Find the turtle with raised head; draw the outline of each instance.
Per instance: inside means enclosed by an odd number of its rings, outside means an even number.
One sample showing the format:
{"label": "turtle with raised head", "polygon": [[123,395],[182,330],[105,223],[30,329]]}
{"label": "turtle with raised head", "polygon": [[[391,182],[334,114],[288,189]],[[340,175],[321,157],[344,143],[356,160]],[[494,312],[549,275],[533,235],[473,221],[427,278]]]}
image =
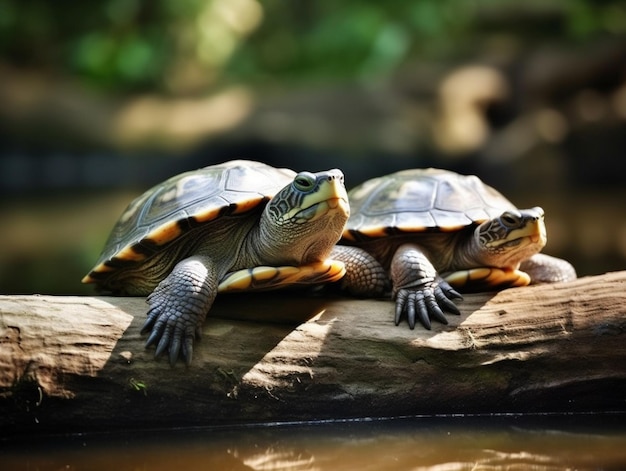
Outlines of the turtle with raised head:
{"label": "turtle with raised head", "polygon": [[454,301],[463,298],[457,290],[474,291],[491,290],[537,283],[568,281],[576,278],[576,271],[569,262],[540,253],[547,241],[543,210],[539,207],[520,210],[499,192],[477,178],[437,168],[405,170],[366,181],[349,192],[351,213],[341,241],[330,257],[345,262],[347,274],[339,283],[351,293],[363,296],[381,296],[390,288],[396,303],[395,320],[396,326],[402,317],[407,317],[410,328],[414,328],[416,316],[426,328],[431,329],[431,319],[448,324],[443,312],[459,313]]}
{"label": "turtle with raised head", "polygon": [[155,356],[159,356],[167,350],[172,365],[181,354],[188,364],[192,361],[193,343],[218,293],[245,290],[270,290],[296,285],[318,284],[339,279],[345,273],[344,264],[328,258],[334,245],[339,239],[349,214],[349,205],[342,172],[336,169],[315,173],[278,169],[258,162],[238,160],[207,167],[175,176],[157,185],[130,203],[115,226],[96,265],[81,281],[96,284],[99,290],[117,295],[148,295],[149,308],[143,332],[150,332],[146,345],[156,344]]}

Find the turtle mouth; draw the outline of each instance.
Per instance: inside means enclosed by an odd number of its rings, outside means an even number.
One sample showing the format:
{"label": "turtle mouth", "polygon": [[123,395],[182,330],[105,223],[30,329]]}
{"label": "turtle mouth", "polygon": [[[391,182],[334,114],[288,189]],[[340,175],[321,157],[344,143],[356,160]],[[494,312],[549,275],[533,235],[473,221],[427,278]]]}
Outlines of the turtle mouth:
{"label": "turtle mouth", "polygon": [[328,213],[334,211],[334,212],[343,213],[347,219],[350,213],[348,198],[340,197],[332,197],[312,204],[307,207],[300,210],[293,216],[293,220],[297,222],[310,222],[324,216]]}
{"label": "turtle mouth", "polygon": [[349,203],[347,199],[348,198],[338,197],[336,198],[332,198],[328,200],[327,201],[328,205],[330,209],[334,209],[338,208],[343,209],[349,214]]}
{"label": "turtle mouth", "polygon": [[533,235],[529,236],[519,237],[512,240],[507,240],[502,242],[498,244],[493,244],[498,248],[505,248],[505,249],[518,247],[519,246],[526,245],[535,244],[539,242],[539,235]]}
{"label": "turtle mouth", "polygon": [[513,249],[517,247],[530,246],[540,246],[541,249],[547,242],[545,227],[540,221],[532,221],[521,228],[510,232],[505,239],[498,241],[494,241],[492,244],[493,247],[499,249]]}

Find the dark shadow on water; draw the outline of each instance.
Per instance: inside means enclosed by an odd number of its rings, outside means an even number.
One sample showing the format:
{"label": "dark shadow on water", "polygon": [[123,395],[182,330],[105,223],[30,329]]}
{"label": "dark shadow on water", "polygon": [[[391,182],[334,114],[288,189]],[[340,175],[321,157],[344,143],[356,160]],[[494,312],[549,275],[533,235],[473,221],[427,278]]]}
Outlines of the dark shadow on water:
{"label": "dark shadow on water", "polygon": [[529,469],[622,469],[626,462],[626,422],[621,414],[583,415],[544,415],[409,417],[405,418],[315,423],[283,424],[263,424],[245,427],[194,428],[163,431],[123,432],[58,436],[36,441],[25,439],[0,441],[0,465],[7,470],[48,470],[71,469],[110,470],[213,469],[226,470],[268,469],[289,470],[470,469],[480,467],[487,469]]}

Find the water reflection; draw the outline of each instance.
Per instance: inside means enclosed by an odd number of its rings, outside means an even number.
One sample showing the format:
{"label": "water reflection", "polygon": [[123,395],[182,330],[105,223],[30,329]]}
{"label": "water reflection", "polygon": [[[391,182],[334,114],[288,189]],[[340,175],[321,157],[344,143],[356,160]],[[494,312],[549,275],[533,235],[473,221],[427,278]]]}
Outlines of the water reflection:
{"label": "water reflection", "polygon": [[626,465],[626,427],[623,416],[587,417],[541,417],[408,419],[385,421],[254,427],[239,429],[183,430],[179,431],[134,433],[122,432],[110,435],[8,439],[0,443],[0,467],[4,470],[177,470],[209,469],[224,470],[423,470],[527,469],[544,470],[569,469],[623,469]]}

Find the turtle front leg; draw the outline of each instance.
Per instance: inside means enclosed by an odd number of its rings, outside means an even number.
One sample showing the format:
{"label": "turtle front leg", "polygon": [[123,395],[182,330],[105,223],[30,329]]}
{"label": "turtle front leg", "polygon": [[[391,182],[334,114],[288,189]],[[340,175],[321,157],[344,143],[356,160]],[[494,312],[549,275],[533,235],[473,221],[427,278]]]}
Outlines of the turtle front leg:
{"label": "turtle front leg", "polygon": [[454,314],[461,314],[453,301],[463,297],[444,280],[443,280],[420,247],[414,244],[403,244],[396,251],[391,262],[390,273],[393,286],[393,296],[396,301],[395,324],[398,325],[402,316],[406,314],[410,329],[414,329],[416,314],[425,328],[431,329],[431,317],[444,324],[448,323],[443,311],[447,311]]}
{"label": "turtle front leg", "polygon": [[359,247],[336,245],[331,252],[330,258],[344,263],[346,272],[340,283],[340,287],[355,296],[373,297],[382,296],[389,290],[390,281],[387,272],[378,261],[370,254]]}
{"label": "turtle front leg", "polygon": [[162,355],[165,350],[169,350],[169,362],[173,366],[181,353],[188,366],[192,361],[194,339],[200,335],[202,325],[217,293],[218,280],[215,265],[209,257],[193,256],[179,262],[168,276],[163,279],[146,300],[150,306],[145,324],[142,328],[142,333],[152,331],[146,342],[146,347],[156,343],[155,357]]}
{"label": "turtle front leg", "polygon": [[577,278],[576,270],[568,261],[542,253],[538,253],[521,263],[520,269],[530,275],[531,280],[531,284],[550,283],[571,281]]}

